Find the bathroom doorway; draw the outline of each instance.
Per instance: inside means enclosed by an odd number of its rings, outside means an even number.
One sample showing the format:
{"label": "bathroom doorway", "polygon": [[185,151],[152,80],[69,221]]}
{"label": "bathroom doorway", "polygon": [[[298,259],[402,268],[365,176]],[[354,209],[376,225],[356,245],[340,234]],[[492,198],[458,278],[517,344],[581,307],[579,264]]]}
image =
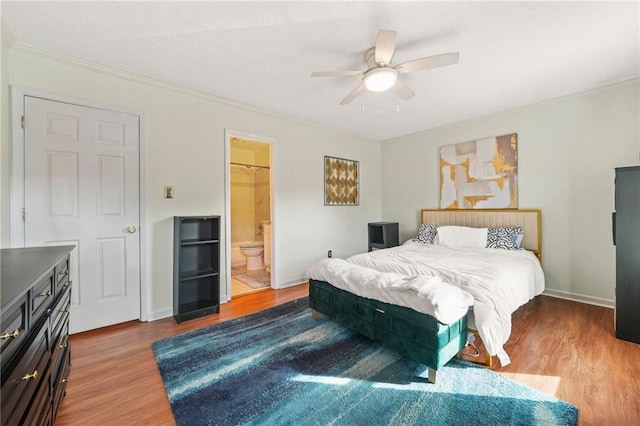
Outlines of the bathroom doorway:
{"label": "bathroom doorway", "polygon": [[229,218],[227,228],[228,232],[228,280],[227,291],[228,299],[271,288],[273,280],[272,255],[272,213],[273,209],[272,158],[272,142],[255,137],[230,134],[227,139],[228,147],[228,203],[227,214]]}

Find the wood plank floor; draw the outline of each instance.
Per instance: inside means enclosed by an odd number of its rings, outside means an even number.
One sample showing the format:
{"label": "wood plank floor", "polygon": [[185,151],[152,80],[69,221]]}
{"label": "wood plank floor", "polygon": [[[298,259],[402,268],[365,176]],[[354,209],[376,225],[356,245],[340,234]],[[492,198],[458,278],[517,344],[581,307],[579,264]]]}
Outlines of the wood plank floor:
{"label": "wood plank floor", "polygon": [[[640,345],[615,339],[613,328],[613,310],[544,296],[540,296],[514,313],[512,336],[505,348],[513,361],[508,367],[495,366],[494,370],[572,403],[580,409],[580,425],[637,425],[640,411]],[[221,307],[220,314],[178,324],[171,318],[146,323],[132,322],[71,336],[72,354],[72,371],[66,393],[56,425],[171,425],[175,424],[151,348],[151,343],[162,338],[248,314],[307,295],[308,284],[276,291],[269,290],[236,298]]]}

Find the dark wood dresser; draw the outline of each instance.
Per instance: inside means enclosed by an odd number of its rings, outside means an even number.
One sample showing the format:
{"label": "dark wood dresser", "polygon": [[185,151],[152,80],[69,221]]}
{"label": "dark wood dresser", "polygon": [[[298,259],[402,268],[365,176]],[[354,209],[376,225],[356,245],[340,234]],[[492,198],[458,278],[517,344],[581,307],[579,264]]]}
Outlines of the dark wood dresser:
{"label": "dark wood dresser", "polygon": [[615,183],[615,197],[614,242],[616,250],[615,329],[617,338],[640,344],[640,270],[639,266],[640,258],[640,166],[616,168]]}
{"label": "dark wood dresser", "polygon": [[1,425],[53,425],[64,394],[70,370],[70,349],[68,341],[70,296],[69,262],[72,246],[0,249],[0,324],[1,366],[0,415]]}

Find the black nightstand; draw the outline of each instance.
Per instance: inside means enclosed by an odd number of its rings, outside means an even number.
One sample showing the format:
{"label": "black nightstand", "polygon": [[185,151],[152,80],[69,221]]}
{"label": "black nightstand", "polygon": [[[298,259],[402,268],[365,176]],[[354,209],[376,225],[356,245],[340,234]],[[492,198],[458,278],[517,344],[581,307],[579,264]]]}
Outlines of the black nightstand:
{"label": "black nightstand", "polygon": [[392,247],[399,245],[399,240],[398,223],[394,222],[376,222],[368,224],[368,251],[372,251],[374,249],[380,249]]}

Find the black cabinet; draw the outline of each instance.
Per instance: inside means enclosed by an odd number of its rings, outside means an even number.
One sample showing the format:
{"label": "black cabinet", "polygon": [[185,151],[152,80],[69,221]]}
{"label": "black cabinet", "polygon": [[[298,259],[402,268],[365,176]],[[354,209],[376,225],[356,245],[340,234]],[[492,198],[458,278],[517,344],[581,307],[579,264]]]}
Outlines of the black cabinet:
{"label": "black cabinet", "polygon": [[0,419],[2,425],[50,425],[54,424],[65,390],[70,371],[70,349],[68,339],[71,284],[69,280],[69,254],[74,246],[0,249],[0,266],[2,286],[0,316],[0,337],[2,380],[0,392]]}
{"label": "black cabinet", "polygon": [[220,278],[219,272],[220,256],[220,216],[179,216],[174,218],[174,252],[173,309],[174,317],[178,323],[187,320],[210,314],[219,312]]}
{"label": "black cabinet", "polygon": [[640,167],[616,168],[615,193],[614,239],[616,247],[616,326],[616,337],[640,344],[640,266],[640,214]]}
{"label": "black cabinet", "polygon": [[398,223],[394,222],[376,222],[368,224],[368,251],[372,251],[374,248],[379,249],[393,247],[399,245],[399,240]]}

